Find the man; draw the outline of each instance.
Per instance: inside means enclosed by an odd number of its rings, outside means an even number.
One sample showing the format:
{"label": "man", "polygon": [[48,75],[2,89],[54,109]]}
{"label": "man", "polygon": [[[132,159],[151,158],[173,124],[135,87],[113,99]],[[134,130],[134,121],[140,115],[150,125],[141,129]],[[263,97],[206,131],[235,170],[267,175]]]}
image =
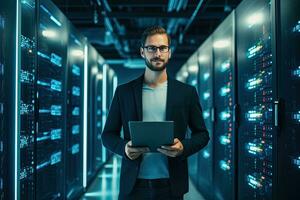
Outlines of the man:
{"label": "man", "polygon": [[[122,157],[119,200],[128,200],[135,199],[139,200],[148,199],[158,200],[159,199],[169,200],[183,199],[183,195],[188,191],[188,176],[187,157],[197,152],[205,146],[209,142],[209,137],[202,116],[202,111],[195,88],[170,78],[167,74],[166,69],[167,63],[171,56],[171,51],[170,47],[171,39],[162,27],[157,26],[146,29],[142,35],[140,53],[145,60],[146,68],[144,74],[138,78],[117,88],[112,102],[108,116],[102,135],[103,146]],[[130,134],[128,124],[129,121],[174,121],[174,144],[170,146],[163,146],[157,149],[158,153],[150,153],[148,147],[140,147],[138,148],[131,146]],[[187,125],[191,130],[191,137],[186,139]],[[121,126],[123,127],[124,137],[120,137]]]}

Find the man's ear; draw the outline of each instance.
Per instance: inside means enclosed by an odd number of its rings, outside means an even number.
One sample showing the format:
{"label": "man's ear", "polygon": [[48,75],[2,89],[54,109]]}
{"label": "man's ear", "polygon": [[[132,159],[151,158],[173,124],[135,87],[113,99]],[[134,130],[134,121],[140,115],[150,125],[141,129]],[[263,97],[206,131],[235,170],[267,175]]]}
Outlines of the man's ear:
{"label": "man's ear", "polygon": [[140,51],[140,53],[141,57],[145,58],[144,51],[144,50],[141,46]]}
{"label": "man's ear", "polygon": [[171,49],[169,49],[169,55],[168,56],[170,60],[172,54]]}

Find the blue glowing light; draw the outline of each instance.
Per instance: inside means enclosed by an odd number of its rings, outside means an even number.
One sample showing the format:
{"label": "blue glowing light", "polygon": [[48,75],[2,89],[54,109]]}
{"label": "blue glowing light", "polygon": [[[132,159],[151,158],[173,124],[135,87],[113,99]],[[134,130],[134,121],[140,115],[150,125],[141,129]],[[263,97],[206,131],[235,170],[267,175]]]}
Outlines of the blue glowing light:
{"label": "blue glowing light", "polygon": [[50,57],[47,55],[39,51],[38,50],[37,55],[45,59],[50,60]]}
{"label": "blue glowing light", "polygon": [[204,100],[206,100],[210,97],[210,93],[208,92],[204,92],[203,95]]}
{"label": "blue glowing light", "polygon": [[222,159],[219,163],[219,167],[224,171],[226,171],[230,170],[230,161],[227,161],[227,162],[223,160]]}
{"label": "blue glowing light", "polygon": [[21,180],[25,178],[34,173],[34,168],[32,166],[28,166],[20,170],[20,178]]}
{"label": "blue glowing light", "polygon": [[80,150],[79,146],[80,148],[79,144],[74,144],[71,148],[71,152],[73,155],[79,153],[79,148]]}
{"label": "blue glowing light", "polygon": [[54,140],[61,139],[62,131],[62,129],[54,129],[52,130],[51,131],[51,140]]}
{"label": "blue glowing light", "polygon": [[79,130],[80,126],[78,125],[73,125],[72,128],[72,134],[74,135],[79,134]]}
{"label": "blue glowing light", "polygon": [[300,111],[296,112],[298,113],[293,113],[292,116],[292,118],[298,122],[300,122]]}
{"label": "blue glowing light", "polygon": [[5,20],[0,14],[0,28],[3,29],[4,29],[5,25]]}
{"label": "blue glowing light", "polygon": [[20,45],[22,49],[28,49],[30,54],[31,52],[32,54],[32,50],[35,46],[35,42],[32,40],[23,35],[21,35],[21,40]]}
{"label": "blue glowing light", "polygon": [[263,45],[259,44],[253,46],[248,49],[247,57],[250,58],[254,57],[259,52],[263,49]]}
{"label": "blue glowing light", "polygon": [[61,27],[62,23],[53,16],[52,14],[45,6],[41,5],[40,6],[42,9],[43,10],[48,14],[50,18],[57,26]]}
{"label": "blue glowing light", "polygon": [[261,86],[262,80],[261,78],[255,78],[257,77],[250,79],[249,79],[246,84],[246,86],[249,90],[257,88],[260,84]]}
{"label": "blue glowing light", "polygon": [[50,111],[51,115],[56,116],[60,116],[61,114],[61,109],[62,109],[61,105],[52,105],[51,108],[51,113]]}
{"label": "blue glowing light", "polygon": [[50,85],[52,86],[50,86],[52,90],[58,91],[61,92],[62,90],[62,85],[61,81],[59,81],[52,79]]}
{"label": "blue glowing light", "polygon": [[210,157],[210,153],[206,150],[205,149],[202,153],[203,158],[207,159],[208,158]]}
{"label": "blue glowing light", "polygon": [[210,74],[208,73],[204,73],[203,78],[205,81],[209,79],[208,78],[210,77]]}
{"label": "blue glowing light", "polygon": [[20,138],[20,148],[23,148],[28,146],[29,144],[34,142],[34,137],[33,136],[29,136],[21,135]]}
{"label": "blue glowing light", "polygon": [[50,164],[53,165],[60,162],[61,161],[62,153],[60,150],[59,152],[53,153],[51,156],[50,160]]}
{"label": "blue glowing light", "polygon": [[73,86],[72,89],[72,95],[76,96],[80,96],[80,88],[76,86]]}
{"label": "blue glowing light", "polygon": [[230,87],[226,86],[225,86],[221,88],[219,92],[220,96],[225,96],[229,94],[231,90]]}
{"label": "blue glowing light", "polygon": [[72,66],[72,73],[77,76],[80,76],[80,67],[74,64]]}
{"label": "blue glowing light", "polygon": [[23,83],[27,83],[31,84],[33,83],[35,78],[34,74],[27,71],[21,69],[20,72],[20,81]]}
{"label": "blue glowing light", "polygon": [[219,140],[222,145],[227,145],[231,143],[230,137],[225,135],[221,135],[223,136],[220,136]]}
{"label": "blue glowing light", "polygon": [[51,55],[50,62],[59,67],[62,67],[62,57],[61,57],[58,55],[54,53],[51,53]]}
{"label": "blue glowing light", "polygon": [[80,111],[79,107],[74,107],[72,111],[72,115],[75,116],[79,116],[80,112]]}
{"label": "blue glowing light", "polygon": [[223,121],[228,120],[231,116],[230,112],[228,111],[224,111],[219,114],[219,118]]}
{"label": "blue glowing light", "polygon": [[246,146],[246,148],[250,154],[255,154],[253,155],[261,154],[263,151],[263,145],[260,143],[256,143],[248,142]]}
{"label": "blue glowing light", "polygon": [[249,121],[256,121],[262,118],[263,116],[264,115],[260,112],[253,110],[251,110],[246,113],[246,117],[248,120]]}
{"label": "blue glowing light", "polygon": [[45,161],[47,162],[44,162],[36,166],[37,171],[38,170],[43,168],[49,165],[50,163],[50,161]]}
{"label": "blue glowing light", "polygon": [[293,32],[298,32],[299,34],[300,30],[300,21],[298,21],[298,22],[293,28]]}
{"label": "blue glowing light", "polygon": [[297,69],[292,72],[293,76],[298,77],[296,78],[300,78],[300,65]]}
{"label": "blue glowing light", "polygon": [[258,178],[252,175],[248,175],[247,177],[248,185],[253,188],[256,189],[261,188],[263,186],[262,183],[265,178],[266,177],[260,176],[262,177]]}
{"label": "blue glowing light", "polygon": [[297,158],[293,159],[293,163],[299,170],[300,168],[300,156]]}
{"label": "blue glowing light", "polygon": [[204,119],[208,119],[210,115],[210,112],[208,110],[204,110],[206,111],[203,111],[203,117]]}
{"label": "blue glowing light", "polygon": [[32,9],[36,8],[35,7],[35,1],[21,0],[21,4],[26,6]]}
{"label": "blue glowing light", "polygon": [[38,85],[45,86],[49,86],[49,88],[51,84],[44,81],[38,80],[37,83]]}
{"label": "blue glowing light", "polygon": [[224,62],[221,64],[221,72],[224,72],[228,70],[228,68],[229,70],[231,65],[230,64],[230,60],[228,60]]}
{"label": "blue glowing light", "polygon": [[22,115],[32,113],[34,110],[34,104],[26,104],[22,102],[24,101],[21,101],[20,106],[20,114]]}

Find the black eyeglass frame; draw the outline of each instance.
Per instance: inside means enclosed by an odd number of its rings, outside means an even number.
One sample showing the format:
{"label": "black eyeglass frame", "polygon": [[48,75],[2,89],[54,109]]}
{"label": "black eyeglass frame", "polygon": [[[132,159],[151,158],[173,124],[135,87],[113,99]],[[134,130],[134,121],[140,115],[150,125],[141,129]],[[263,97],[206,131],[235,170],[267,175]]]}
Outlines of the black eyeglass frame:
{"label": "black eyeglass frame", "polygon": [[[141,47],[144,48],[148,51],[146,52],[152,53],[156,53],[158,48],[160,52],[163,53],[168,53],[170,49],[170,47],[165,45],[160,46],[148,45],[149,46],[145,46]],[[149,47],[153,48],[153,52],[151,49],[149,52]],[[166,48],[166,51],[162,51],[163,48]]]}

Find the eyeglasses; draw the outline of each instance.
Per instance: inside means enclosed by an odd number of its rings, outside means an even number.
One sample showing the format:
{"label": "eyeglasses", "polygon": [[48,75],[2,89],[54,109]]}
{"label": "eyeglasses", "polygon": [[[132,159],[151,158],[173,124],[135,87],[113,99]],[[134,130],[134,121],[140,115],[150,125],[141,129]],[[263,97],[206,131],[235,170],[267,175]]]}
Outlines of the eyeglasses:
{"label": "eyeglasses", "polygon": [[157,50],[158,48],[160,52],[163,53],[167,53],[169,50],[170,49],[169,46],[161,45],[163,46],[156,47],[158,46],[148,45],[150,46],[146,46],[142,47],[144,48],[148,51],[146,52],[153,53],[157,52]]}

